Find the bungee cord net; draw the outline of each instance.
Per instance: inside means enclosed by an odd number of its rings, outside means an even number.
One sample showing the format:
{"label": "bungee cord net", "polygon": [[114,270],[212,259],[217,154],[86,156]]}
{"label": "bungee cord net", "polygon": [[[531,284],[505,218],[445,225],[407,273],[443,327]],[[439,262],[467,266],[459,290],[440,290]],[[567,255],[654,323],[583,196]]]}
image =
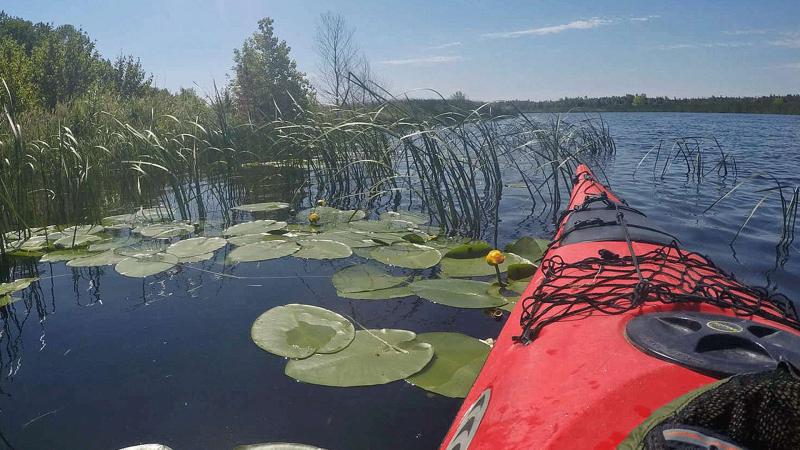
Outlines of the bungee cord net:
{"label": "bungee cord net", "polygon": [[629,239],[630,256],[622,256],[601,248],[598,255],[567,263],[559,254],[546,259],[539,265],[543,280],[533,293],[522,300],[521,334],[513,339],[525,345],[535,340],[546,326],[553,323],[598,313],[610,315],[623,314],[649,304],[706,304],[729,310],[741,317],[756,316],[800,330],[800,321],[793,303],[785,295],[769,293],[766,289],[745,286],[701,254],[681,250],[676,242],[636,255]]}

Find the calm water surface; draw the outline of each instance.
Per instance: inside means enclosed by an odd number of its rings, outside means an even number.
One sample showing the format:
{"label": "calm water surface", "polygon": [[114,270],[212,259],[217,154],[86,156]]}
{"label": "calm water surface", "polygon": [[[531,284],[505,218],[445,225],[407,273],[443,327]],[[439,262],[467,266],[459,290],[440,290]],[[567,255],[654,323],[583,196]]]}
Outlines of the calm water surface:
{"label": "calm water surface", "polygon": [[[479,311],[452,309],[415,298],[370,302],[339,299],[328,277],[354,260],[323,262],[288,258],[224,268],[225,249],[215,259],[142,280],[124,278],[109,268],[73,270],[60,263],[39,265],[43,280],[5,313],[0,368],[0,446],[18,449],[114,449],[145,442],[159,442],[177,449],[229,449],[238,444],[274,441],[296,441],[334,449],[385,448],[435,448],[445,433],[461,401],[435,396],[402,382],[373,387],[339,389],[298,383],[283,375],[284,360],[257,349],[248,335],[253,320],[270,307],[292,302],[313,304],[350,315],[367,328],[402,328],[417,332],[458,331],[480,338],[496,336],[502,326]],[[800,258],[797,242],[790,247],[788,260],[782,265],[776,259],[779,206],[767,200],[733,248],[728,244],[760,197],[748,186],[704,215],[703,210],[736,183],[732,180],[707,179],[701,185],[687,181],[679,169],[670,171],[664,180],[653,180],[652,159],[645,160],[633,178],[633,172],[643,155],[660,140],[683,136],[716,136],[726,151],[736,156],[741,174],[764,170],[794,186],[800,184],[800,117],[751,115],[606,113],[619,153],[603,167],[613,189],[683,241],[685,246],[709,255],[720,265],[748,283],[773,286],[793,298],[800,299]],[[546,217],[531,216],[524,193],[509,187],[505,192],[500,236],[503,243],[524,235],[551,236],[553,227]],[[241,278],[220,277],[210,272],[225,271]]]}

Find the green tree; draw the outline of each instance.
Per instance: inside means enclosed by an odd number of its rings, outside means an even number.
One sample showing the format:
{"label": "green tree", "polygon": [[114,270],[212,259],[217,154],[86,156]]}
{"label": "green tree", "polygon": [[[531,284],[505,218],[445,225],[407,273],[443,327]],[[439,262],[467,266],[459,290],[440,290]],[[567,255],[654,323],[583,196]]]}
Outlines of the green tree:
{"label": "green tree", "polygon": [[126,56],[120,55],[112,62],[105,61],[103,65],[102,73],[102,79],[103,83],[111,88],[119,95],[124,98],[131,98],[145,95],[149,90],[152,84],[152,75],[148,76],[143,69],[139,58],[135,58],[131,55]]}
{"label": "green tree", "polygon": [[309,105],[310,87],[304,74],[297,69],[295,61],[289,57],[290,47],[274,35],[273,19],[265,18],[258,22],[258,30],[244,42],[241,49],[234,49],[234,77],[232,85],[236,105],[239,112],[256,120],[271,120],[279,116],[292,117]]}
{"label": "green tree", "polygon": [[[34,82],[34,68],[31,60],[25,52],[25,48],[14,40],[7,37],[0,39],[0,78],[5,82],[6,86],[0,85],[0,104],[10,101],[16,110],[20,111],[35,107],[38,103],[38,90]],[[10,100],[8,96],[9,91],[11,95]]]}

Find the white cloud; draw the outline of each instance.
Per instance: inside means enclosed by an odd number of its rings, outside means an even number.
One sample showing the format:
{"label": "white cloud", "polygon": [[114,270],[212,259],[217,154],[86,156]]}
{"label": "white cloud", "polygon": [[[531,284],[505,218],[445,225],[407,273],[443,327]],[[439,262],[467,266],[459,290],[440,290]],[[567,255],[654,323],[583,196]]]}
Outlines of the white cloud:
{"label": "white cloud", "polygon": [[712,48],[733,48],[750,47],[754,46],[754,42],[713,42],[709,43],[693,43],[675,44],[658,46],[657,49],[664,50],[689,49]]}
{"label": "white cloud", "polygon": [[544,35],[560,33],[565,31],[572,30],[591,29],[610,24],[615,21],[608,19],[593,18],[585,20],[577,20],[564,24],[544,27],[513,31],[488,33],[481,35],[487,38],[516,38],[529,35]]}
{"label": "white cloud", "polygon": [[730,35],[740,36],[741,35],[762,35],[770,33],[768,30],[760,29],[740,29],[738,30],[723,31],[723,34]]}
{"label": "white cloud", "polygon": [[791,62],[793,63],[789,63],[781,64],[774,67],[782,69],[787,69],[800,70],[800,62]]}
{"label": "white cloud", "polygon": [[660,15],[646,15],[648,16],[634,17],[628,18],[632,22],[646,22],[655,19],[660,18]]}
{"label": "white cloud", "polygon": [[460,56],[429,56],[425,57],[404,59],[399,59],[379,61],[380,64],[389,65],[412,65],[435,64],[439,64],[456,62],[464,60],[464,58]]}
{"label": "white cloud", "polygon": [[779,39],[770,41],[769,42],[770,45],[783,47],[794,48],[800,48],[800,32],[785,32],[787,33],[782,33],[783,37]]}
{"label": "white cloud", "polygon": [[462,42],[458,41],[453,42],[446,43],[439,45],[426,48],[429,50],[439,50],[456,47],[462,45]]}

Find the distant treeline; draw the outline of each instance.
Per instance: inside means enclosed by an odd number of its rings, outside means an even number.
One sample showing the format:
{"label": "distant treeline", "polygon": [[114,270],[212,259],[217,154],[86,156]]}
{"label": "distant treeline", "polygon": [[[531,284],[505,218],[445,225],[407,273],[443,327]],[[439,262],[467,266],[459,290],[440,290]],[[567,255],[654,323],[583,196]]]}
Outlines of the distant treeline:
{"label": "distant treeline", "polygon": [[[566,98],[544,101],[516,100],[493,102],[485,108],[491,108],[491,115],[515,114],[519,112],[533,113],[540,112],[549,113],[576,112],[684,112],[729,113],[788,114],[800,114],[800,95],[776,95],[757,97],[731,97],[685,98],[649,97],[645,94],[627,94],[629,95],[594,98],[584,97]],[[466,99],[460,91],[447,99],[416,99],[408,100],[409,106],[431,114],[438,114],[450,111],[455,107],[470,110],[480,107],[484,102]]]}

